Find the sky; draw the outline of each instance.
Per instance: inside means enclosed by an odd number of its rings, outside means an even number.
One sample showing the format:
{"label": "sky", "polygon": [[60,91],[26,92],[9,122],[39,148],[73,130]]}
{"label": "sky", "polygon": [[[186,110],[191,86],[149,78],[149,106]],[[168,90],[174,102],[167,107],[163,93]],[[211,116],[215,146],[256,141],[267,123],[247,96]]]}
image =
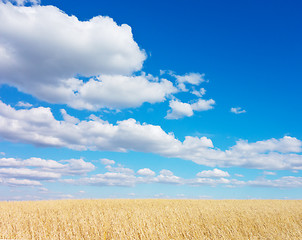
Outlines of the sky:
{"label": "sky", "polygon": [[290,2],[282,0],[255,1],[191,0],[160,1],[114,0],[110,1],[0,0],[0,200],[88,199],[103,198],[239,199],[301,199],[302,177],[302,99],[301,95],[302,55],[302,28],[301,1],[295,0]]}

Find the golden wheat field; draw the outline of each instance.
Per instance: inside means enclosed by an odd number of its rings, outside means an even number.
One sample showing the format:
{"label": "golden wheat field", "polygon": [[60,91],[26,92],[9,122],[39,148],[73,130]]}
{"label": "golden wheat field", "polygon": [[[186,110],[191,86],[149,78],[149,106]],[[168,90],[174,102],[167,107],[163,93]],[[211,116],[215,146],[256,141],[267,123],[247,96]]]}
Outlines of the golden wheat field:
{"label": "golden wheat field", "polygon": [[296,200],[57,200],[47,201],[0,202],[0,239],[166,239],[277,239],[302,239],[302,201]]}

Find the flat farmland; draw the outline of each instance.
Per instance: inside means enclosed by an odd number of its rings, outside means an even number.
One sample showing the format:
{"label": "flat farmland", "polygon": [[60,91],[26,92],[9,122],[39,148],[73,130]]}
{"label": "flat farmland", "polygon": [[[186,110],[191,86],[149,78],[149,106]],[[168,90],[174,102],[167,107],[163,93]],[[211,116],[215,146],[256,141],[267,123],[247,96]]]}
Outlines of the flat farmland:
{"label": "flat farmland", "polygon": [[0,202],[0,239],[166,239],[273,239],[302,239],[302,200],[161,200],[155,199],[133,200],[121,199],[119,200],[62,200],[40,201]]}

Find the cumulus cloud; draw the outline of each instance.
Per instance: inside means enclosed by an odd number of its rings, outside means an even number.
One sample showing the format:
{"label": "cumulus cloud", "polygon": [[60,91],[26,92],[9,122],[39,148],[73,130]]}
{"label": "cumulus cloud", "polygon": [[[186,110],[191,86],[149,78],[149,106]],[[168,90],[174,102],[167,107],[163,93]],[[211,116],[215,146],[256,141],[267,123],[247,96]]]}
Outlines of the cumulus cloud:
{"label": "cumulus cloud", "polygon": [[61,109],[60,111],[65,122],[70,122],[68,123],[76,124],[80,122],[80,121],[79,119],[72,116],[68,114],[67,113],[65,109]]}
{"label": "cumulus cloud", "polygon": [[112,160],[109,159],[104,158],[100,160],[103,165],[112,165],[116,163],[114,162],[116,161]]}
{"label": "cumulus cloud", "polygon": [[82,175],[92,171],[96,168],[94,165],[81,159],[75,159],[63,160],[59,162],[52,160],[47,160],[39,158],[34,157],[23,160],[21,159],[11,158],[0,158],[0,185],[17,186],[40,186],[42,185],[40,181],[52,181],[61,179],[64,176],[69,176]]}
{"label": "cumulus cloud", "polygon": [[174,175],[172,171],[164,169],[162,170],[161,170],[159,175],[155,178],[155,181],[159,183],[174,184],[182,184],[184,183],[183,179],[179,177]]}
{"label": "cumulus cloud", "polygon": [[15,105],[19,107],[29,108],[33,106],[32,104],[26,102],[20,101]]}
{"label": "cumulus cloud", "polygon": [[75,79],[72,81],[78,82],[73,89],[66,89],[69,93],[69,98],[65,100],[69,106],[79,109],[97,110],[101,108],[108,108],[119,109],[133,107],[137,107],[141,105],[145,102],[153,103],[165,101],[169,95],[176,92],[177,90],[173,85],[173,83],[165,79],[162,79],[158,81],[148,80],[145,75],[135,76],[109,75],[102,75],[94,79],[91,79],[87,82],[80,81]]}
{"label": "cumulus cloud", "polygon": [[233,113],[238,114],[246,113],[246,110],[245,110],[240,107],[233,108],[235,107],[231,108],[231,110],[229,110]]}
{"label": "cumulus cloud", "polygon": [[126,173],[121,168],[121,171],[107,172],[103,174],[99,174],[84,178],[76,179],[63,179],[61,182],[78,185],[114,186],[133,187],[139,184],[149,184],[154,183],[178,185],[203,186],[210,186],[214,187],[220,185],[227,187],[242,187],[246,186],[259,187],[290,188],[302,188],[302,177],[285,176],[285,177],[269,180],[264,178],[246,181],[239,181],[235,179],[228,179],[224,177],[229,177],[228,172],[220,172],[214,169],[213,170],[205,171],[201,174],[197,174],[197,178],[193,178],[185,179],[175,175],[170,170],[162,169],[158,175],[154,174],[151,175],[135,174],[134,171]]}
{"label": "cumulus cloud", "polygon": [[195,73],[187,73],[184,75],[178,75],[176,74],[172,71],[161,71],[161,75],[162,74],[166,73],[176,78],[177,83],[178,87],[181,91],[188,91],[186,85],[193,85],[197,86],[206,80],[204,78],[205,74]]}
{"label": "cumulus cloud", "polygon": [[19,179],[19,178],[39,180],[46,180],[59,179],[63,175],[80,175],[85,174],[94,170],[95,166],[90,162],[86,162],[81,159],[75,159],[63,160],[59,162],[52,160],[47,160],[39,158],[34,157],[24,160],[12,158],[0,158],[0,177],[13,178]]}
{"label": "cumulus cloud", "polygon": [[154,176],[155,174],[155,172],[148,168],[142,168],[144,169],[139,169],[137,172],[138,175],[147,176]]}
{"label": "cumulus cloud", "polygon": [[124,152],[128,151],[149,152],[162,155],[166,157],[179,158],[192,161],[198,164],[214,167],[228,167],[233,166],[251,168],[274,170],[282,169],[297,170],[302,170],[302,143],[299,139],[288,136],[278,139],[271,139],[250,143],[244,140],[237,141],[235,145],[224,151],[214,147],[212,141],[206,137],[200,137],[186,136],[184,141],[182,142],[175,137],[173,133],[167,133],[159,126],[143,123],[142,124],[133,119],[118,121],[115,125],[94,116],[90,119],[74,123],[70,121],[59,121],[55,119],[50,109],[41,107],[37,108],[25,109],[16,110],[0,101],[0,135],[3,139],[14,142],[30,143],[38,146],[59,147],[65,147],[78,150],[103,150]]}
{"label": "cumulus cloud", "polygon": [[122,165],[118,165],[118,167],[113,167],[109,165],[108,164],[105,168],[110,172],[116,173],[127,174],[125,175],[130,175],[134,174],[134,171],[132,169],[123,167]]}
{"label": "cumulus cloud", "polygon": [[187,103],[184,103],[178,100],[171,100],[169,104],[169,105],[171,109],[167,112],[166,119],[177,119],[185,117],[189,117],[193,116],[193,111],[191,105]]}
{"label": "cumulus cloud", "polygon": [[5,178],[29,179],[40,180],[49,180],[58,179],[62,176],[59,173],[42,171],[34,170],[26,168],[0,168],[0,177]]}
{"label": "cumulus cloud", "polygon": [[270,176],[276,175],[276,172],[266,171],[265,172],[264,170],[263,175],[272,175]]}
{"label": "cumulus cloud", "polygon": [[191,104],[187,103],[184,103],[178,100],[171,100],[169,104],[169,105],[171,109],[167,111],[166,119],[179,119],[185,117],[189,117],[193,116],[195,110],[196,111],[206,111],[212,109],[215,102],[213,99],[207,100],[202,99],[198,99],[197,101]]}
{"label": "cumulus cloud", "polygon": [[38,181],[34,180],[23,179],[9,178],[1,178],[0,176],[0,185],[17,186],[15,187],[26,186],[39,186],[43,185]]}
{"label": "cumulus cloud", "polygon": [[108,173],[93,175],[94,176],[78,179],[67,179],[61,180],[61,182],[78,185],[88,185],[107,186],[129,186],[127,187],[134,186],[137,182],[136,176],[123,173],[110,172],[106,172]]}
{"label": "cumulus cloud", "polygon": [[197,177],[208,178],[217,178],[226,177],[230,177],[229,173],[225,171],[223,171],[219,169],[216,168],[212,170],[209,170],[205,171],[207,170],[197,173],[196,177],[197,175]]}
{"label": "cumulus cloud", "polygon": [[40,0],[3,0],[4,3],[6,3],[10,2],[19,6],[24,6],[26,4],[31,4],[35,5],[40,4]]}
{"label": "cumulus cloud", "polygon": [[301,188],[302,186],[302,177],[286,176],[285,176],[278,179],[270,180],[264,178],[256,180],[253,180],[246,182],[246,185],[258,187],[265,187],[284,188]]}
{"label": "cumulus cloud", "polygon": [[65,104],[77,109],[97,110],[101,108],[119,108],[137,107],[146,102],[154,103],[164,101],[168,95],[177,91],[169,80],[155,78],[144,74],[137,76],[132,76],[135,72],[141,70],[146,54],[133,39],[131,28],[125,24],[119,26],[109,17],[98,16],[86,21],[80,21],[74,16],[69,16],[54,6],[33,6],[29,7],[15,6],[9,3],[5,4],[0,1],[0,84],[7,84],[47,102]]}
{"label": "cumulus cloud", "polygon": [[199,97],[203,97],[205,95],[206,91],[204,88],[202,88],[197,91],[196,89],[192,90],[191,94],[192,93],[194,95],[198,96]]}
{"label": "cumulus cloud", "polygon": [[224,178],[207,178],[209,177],[204,178],[198,177],[198,178],[190,180],[189,183],[191,185],[197,185],[195,186],[202,185],[206,185],[215,186],[219,184],[228,184],[232,183],[232,181],[228,179]]}

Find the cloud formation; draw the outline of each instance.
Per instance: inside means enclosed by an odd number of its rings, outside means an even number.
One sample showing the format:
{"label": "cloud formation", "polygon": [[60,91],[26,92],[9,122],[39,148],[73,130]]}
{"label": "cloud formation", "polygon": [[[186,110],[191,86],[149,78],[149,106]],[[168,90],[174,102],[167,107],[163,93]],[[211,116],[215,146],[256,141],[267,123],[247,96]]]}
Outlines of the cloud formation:
{"label": "cloud formation", "polygon": [[170,81],[163,79],[159,80],[143,74],[138,76],[132,74],[141,70],[146,56],[145,52],[139,48],[138,44],[134,40],[130,26],[124,24],[120,26],[109,17],[98,16],[86,21],[80,21],[74,16],[69,16],[54,6],[38,6],[24,7],[0,2],[0,84],[7,84],[16,88],[20,91],[30,94],[42,100],[52,103],[66,104],[76,109],[86,109],[95,111],[101,108],[119,108],[137,107],[146,102],[154,103],[164,101],[168,95],[177,91]]}
{"label": "cloud formation", "polygon": [[112,160],[109,159],[104,158],[100,160],[103,165],[112,165],[116,163],[114,162],[116,161]]}
{"label": "cloud formation", "polygon": [[245,110],[240,107],[235,107],[237,108],[233,107],[232,107],[230,111],[233,113],[238,114],[246,113],[246,110]]}
{"label": "cloud formation", "polygon": [[206,111],[212,109],[215,102],[213,99],[207,100],[202,99],[198,99],[198,100],[190,104],[188,103],[184,103],[178,100],[172,100],[169,102],[170,110],[169,109],[165,118],[168,119],[179,119],[185,117],[189,117],[193,116],[195,110],[196,111]]}
{"label": "cloud formation", "polygon": [[14,158],[0,158],[0,185],[17,186],[40,186],[42,185],[40,181],[52,181],[61,179],[64,176],[70,176],[83,175],[94,170],[95,166],[91,162],[86,162],[81,159],[72,159],[59,161],[41,159],[40,158],[33,157],[28,159],[23,160]]}
{"label": "cloud formation", "polygon": [[[188,91],[187,86],[188,85],[198,86],[199,85],[203,82],[205,82],[205,78],[204,80],[205,74],[203,73],[204,74],[196,73],[187,73],[183,75],[178,75],[174,72],[170,70],[160,70],[160,74],[162,75],[166,74],[171,76],[175,78],[177,83],[177,87],[182,91],[184,92]],[[204,90],[201,90],[201,94],[203,91]]]}
{"label": "cloud formation", "polygon": [[295,170],[302,170],[302,143],[299,139],[288,136],[278,139],[271,139],[250,143],[244,140],[237,141],[235,145],[224,151],[214,147],[212,141],[206,137],[200,137],[186,136],[183,142],[179,140],[171,133],[167,133],[159,126],[144,123],[142,124],[133,119],[118,121],[115,125],[94,116],[91,116],[90,120],[69,120],[65,117],[65,121],[59,121],[55,119],[50,109],[43,107],[17,110],[6,104],[0,101],[0,136],[4,139],[13,142],[19,142],[33,144],[37,146],[58,147],[64,147],[77,150],[89,150],[126,152],[131,150],[141,152],[148,152],[163,155],[161,156],[190,160],[198,164],[214,167],[229,167],[233,166],[249,168],[276,170],[284,169]]}
{"label": "cloud formation", "polygon": [[[171,171],[163,168],[158,174],[148,168],[140,169],[136,172],[119,164],[115,166],[105,165],[106,172],[102,174],[97,174],[78,178],[65,178],[68,176],[76,176],[87,175],[94,171],[95,167],[92,163],[83,161],[82,159],[73,159],[58,161],[41,159],[41,158],[32,157],[24,160],[13,158],[0,158],[0,185],[4,185],[16,187],[25,187],[23,186],[37,187],[41,186],[43,181],[58,181],[64,183],[78,185],[113,186],[133,187],[138,184],[150,184],[154,183],[163,184],[201,186],[205,185],[210,186],[214,186],[221,185],[234,187],[251,186],[287,188],[298,188],[302,187],[302,177],[285,176],[280,178],[272,179],[266,179],[263,177],[259,179],[247,181],[240,181],[231,177],[229,173],[225,171],[216,168],[212,170],[208,170],[197,173],[195,178],[184,178],[177,176]],[[41,191],[48,191],[43,187]]]}
{"label": "cloud formation", "polygon": [[29,108],[33,106],[32,104],[26,102],[20,101],[16,104],[16,106],[25,108]]}
{"label": "cloud formation", "polygon": [[196,177],[209,178],[215,178],[228,177],[230,176],[229,173],[216,168],[212,170],[207,170],[197,173]]}
{"label": "cloud formation", "polygon": [[6,3],[10,2],[17,5],[18,6],[24,6],[26,4],[31,4],[35,5],[40,4],[40,0],[3,0],[4,3]]}

